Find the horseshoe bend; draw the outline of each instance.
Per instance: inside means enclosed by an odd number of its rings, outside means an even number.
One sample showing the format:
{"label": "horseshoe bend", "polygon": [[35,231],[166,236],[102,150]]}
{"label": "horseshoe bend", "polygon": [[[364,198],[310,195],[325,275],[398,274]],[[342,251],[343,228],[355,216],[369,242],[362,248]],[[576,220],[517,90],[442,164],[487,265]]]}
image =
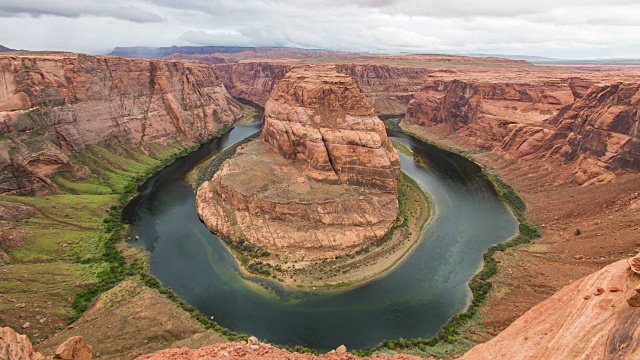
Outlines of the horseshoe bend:
{"label": "horseshoe bend", "polygon": [[55,52],[7,51],[0,59],[0,359],[198,359],[205,358],[450,359],[637,359],[640,355],[640,260],[639,89],[637,64],[533,64],[523,60],[445,55],[384,55],[276,48],[175,48],[164,59],[119,57],[144,50],[121,49],[109,57]]}

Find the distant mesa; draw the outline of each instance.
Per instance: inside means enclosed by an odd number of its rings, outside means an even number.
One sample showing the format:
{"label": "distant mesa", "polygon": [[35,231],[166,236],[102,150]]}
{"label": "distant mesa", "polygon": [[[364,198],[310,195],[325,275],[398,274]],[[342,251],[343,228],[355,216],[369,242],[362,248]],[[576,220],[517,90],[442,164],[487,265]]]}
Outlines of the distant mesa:
{"label": "distant mesa", "polygon": [[19,51],[17,50],[6,47],[2,45],[0,45],[0,53],[3,52],[8,52]]}
{"label": "distant mesa", "polygon": [[261,53],[271,52],[286,53],[298,53],[302,52],[307,53],[318,53],[322,55],[326,53],[342,53],[328,50],[305,49],[282,47],[253,47],[231,46],[183,46],[155,47],[136,46],[132,47],[116,47],[108,55],[124,57],[157,58],[161,58],[176,54],[189,55],[231,54],[235,54],[244,52]]}
{"label": "distant mesa", "polygon": [[257,48],[251,47],[239,47],[217,46],[184,46],[156,47],[134,46],[135,47],[115,47],[115,49],[107,55],[126,57],[155,58],[160,58],[177,53],[180,54],[201,55],[217,53],[236,53]]}

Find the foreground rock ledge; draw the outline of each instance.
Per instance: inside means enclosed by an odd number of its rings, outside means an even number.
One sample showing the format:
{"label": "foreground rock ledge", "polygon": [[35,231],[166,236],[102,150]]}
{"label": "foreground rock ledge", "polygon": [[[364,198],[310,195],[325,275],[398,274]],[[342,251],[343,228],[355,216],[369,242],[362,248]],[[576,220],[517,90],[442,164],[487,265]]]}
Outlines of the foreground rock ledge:
{"label": "foreground rock ledge", "polygon": [[198,212],[207,227],[217,234],[237,240],[244,239],[293,261],[321,259],[352,252],[384,236],[395,223],[398,212],[397,194],[400,165],[397,153],[387,138],[384,125],[375,115],[371,106],[350,77],[325,68],[293,70],[278,84],[266,106],[262,138],[240,148],[235,156],[225,162],[213,178],[198,189],[196,200]]}

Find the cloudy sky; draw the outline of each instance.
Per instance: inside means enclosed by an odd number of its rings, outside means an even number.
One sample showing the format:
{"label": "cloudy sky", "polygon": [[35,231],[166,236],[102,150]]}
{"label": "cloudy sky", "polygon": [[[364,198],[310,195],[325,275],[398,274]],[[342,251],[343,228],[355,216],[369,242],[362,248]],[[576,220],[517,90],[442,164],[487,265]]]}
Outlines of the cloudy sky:
{"label": "cloudy sky", "polygon": [[281,46],[375,52],[520,54],[567,58],[606,58],[623,57],[640,58],[640,0],[634,0],[405,0],[132,0],[0,0],[0,44],[13,48],[39,50],[62,50],[97,54],[106,53],[116,46],[225,45],[254,46]]}

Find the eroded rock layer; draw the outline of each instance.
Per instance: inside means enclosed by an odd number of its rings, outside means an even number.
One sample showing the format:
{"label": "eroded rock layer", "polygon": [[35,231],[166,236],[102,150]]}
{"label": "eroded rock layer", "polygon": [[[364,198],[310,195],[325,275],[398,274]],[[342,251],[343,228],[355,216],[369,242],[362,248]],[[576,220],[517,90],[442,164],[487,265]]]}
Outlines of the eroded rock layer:
{"label": "eroded rock layer", "polygon": [[551,79],[540,79],[497,81],[461,77],[463,79],[429,80],[410,102],[406,116],[406,120],[442,133],[448,132],[477,148],[498,151],[508,156],[518,158],[527,156],[545,158],[549,157],[575,164],[575,181],[580,184],[610,180],[616,170],[640,170],[640,142],[639,127],[640,85],[634,82],[621,82],[613,84],[595,84],[593,80],[570,77]]}
{"label": "eroded rock layer", "polygon": [[0,56],[0,193],[55,193],[56,187],[48,178],[65,165],[75,172],[87,171],[70,163],[69,154],[83,149],[88,145],[106,145],[125,144],[142,149],[147,143],[177,141],[186,144],[192,144],[210,138],[217,129],[230,124],[242,114],[242,105],[231,98],[210,67],[175,62],[99,57],[66,53],[13,53]]}
{"label": "eroded rock layer", "polygon": [[301,160],[309,163],[304,173],[312,179],[330,184],[345,184],[376,188],[384,191],[397,192],[397,184],[399,176],[399,159],[397,153],[388,139],[384,125],[374,113],[373,109],[352,79],[329,69],[295,69],[280,81],[266,105],[262,137],[276,151],[285,158]]}
{"label": "eroded rock layer", "polygon": [[226,161],[210,181],[204,183],[198,190],[196,198],[198,213],[209,229],[216,233],[236,240],[245,239],[255,244],[299,260],[323,258],[352,252],[384,236],[394,224],[398,213],[397,189],[400,172],[399,157],[386,136],[384,125],[375,115],[372,108],[350,77],[325,68],[293,70],[278,84],[266,106],[262,138],[240,148],[235,156]]}
{"label": "eroded rock layer", "polygon": [[472,349],[461,358],[465,360],[481,359],[640,359],[640,329],[637,325],[640,320],[640,308],[632,306],[626,301],[636,293],[636,289],[640,284],[640,277],[632,273],[626,260],[621,260],[604,268],[569,285],[527,312],[506,329],[493,339]]}

